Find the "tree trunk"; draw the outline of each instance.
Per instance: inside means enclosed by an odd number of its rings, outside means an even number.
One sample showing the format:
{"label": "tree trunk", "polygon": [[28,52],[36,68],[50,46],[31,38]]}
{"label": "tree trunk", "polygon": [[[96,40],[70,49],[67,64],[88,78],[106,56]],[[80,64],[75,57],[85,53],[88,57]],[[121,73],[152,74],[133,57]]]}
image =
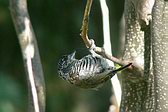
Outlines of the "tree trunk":
{"label": "tree trunk", "polygon": [[155,98],[156,112],[168,112],[168,73],[168,34],[168,1],[164,0],[156,0],[153,10],[152,31],[151,29],[152,39],[152,48],[153,56],[152,54],[153,62],[153,71],[152,71],[154,75],[154,82],[155,82],[154,86]]}
{"label": "tree trunk", "polygon": [[[168,112],[168,95],[167,97],[168,91],[168,66],[166,65],[168,62],[168,5],[168,1],[160,0],[156,0],[153,10],[152,16],[152,20],[151,24],[144,27],[144,24],[140,23],[143,21],[138,21],[142,18],[138,18],[139,9],[138,9],[137,3],[140,3],[141,0],[137,2],[136,0],[125,0],[125,9],[126,31],[126,39],[125,50],[124,54],[123,59],[129,61],[130,59],[133,63],[138,65],[140,69],[141,73],[139,72],[129,73],[125,73],[122,76],[122,100],[120,110],[122,112]],[[153,0],[147,0],[148,2]]]}
{"label": "tree trunk", "polygon": [[[126,39],[124,56],[123,59],[127,61],[133,61],[133,63],[137,65],[143,70],[140,71],[143,71],[144,57],[144,33],[141,29],[138,19],[136,15],[136,8],[132,2],[131,0],[126,0],[125,3],[125,22],[126,26],[125,37]],[[146,83],[145,81],[140,79],[141,76],[142,75],[137,72],[133,73],[124,73],[122,76],[122,98],[120,110],[122,112],[126,112],[130,111],[135,112],[141,112],[143,105],[146,89]]]}

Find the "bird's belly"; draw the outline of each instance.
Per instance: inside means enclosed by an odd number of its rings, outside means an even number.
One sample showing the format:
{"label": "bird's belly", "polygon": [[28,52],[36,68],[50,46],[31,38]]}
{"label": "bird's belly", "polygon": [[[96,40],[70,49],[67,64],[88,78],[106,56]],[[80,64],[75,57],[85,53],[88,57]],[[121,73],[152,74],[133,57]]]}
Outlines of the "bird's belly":
{"label": "bird's belly", "polygon": [[85,74],[84,72],[82,72],[78,74],[74,74],[70,75],[74,77],[69,78],[72,79],[68,81],[71,81],[69,82],[76,85],[77,86],[84,88],[95,88],[101,85],[107,81],[107,80],[111,78],[109,74],[110,71],[105,71],[102,73],[90,73],[94,71],[88,71],[88,72],[87,74],[85,70]]}

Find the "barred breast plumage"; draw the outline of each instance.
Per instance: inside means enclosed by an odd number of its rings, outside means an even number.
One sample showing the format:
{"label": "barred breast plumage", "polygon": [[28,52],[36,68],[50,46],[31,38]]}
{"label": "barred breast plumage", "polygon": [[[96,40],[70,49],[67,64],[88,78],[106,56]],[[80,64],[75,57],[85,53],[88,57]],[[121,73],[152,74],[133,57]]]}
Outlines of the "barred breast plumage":
{"label": "barred breast plumage", "polygon": [[115,75],[116,71],[114,68],[107,63],[106,59],[98,55],[94,56],[91,54],[84,57],[79,60],[77,59],[75,59],[75,53],[77,52],[73,52],[73,53],[69,55],[65,55],[59,60],[58,67],[58,72],[61,78],[62,78],[65,80],[66,80],[72,84],[73,84],[79,87],[86,88],[94,88],[98,87],[108,80],[112,78]]}

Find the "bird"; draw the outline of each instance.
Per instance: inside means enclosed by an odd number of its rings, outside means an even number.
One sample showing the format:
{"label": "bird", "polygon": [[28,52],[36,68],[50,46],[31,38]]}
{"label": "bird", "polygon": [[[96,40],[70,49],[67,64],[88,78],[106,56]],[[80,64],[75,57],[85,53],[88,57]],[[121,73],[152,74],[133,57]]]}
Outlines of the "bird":
{"label": "bird", "polygon": [[99,88],[106,82],[113,77],[116,73],[117,72],[122,70],[126,68],[132,64],[125,65],[117,69],[116,69],[108,64],[107,59],[106,59],[99,55],[94,53],[95,54],[89,54],[80,59],[76,59],[75,57],[76,51],[75,51],[72,53],[67,55],[63,55],[58,62],[58,73],[61,78],[78,87],[87,89],[92,88]]}

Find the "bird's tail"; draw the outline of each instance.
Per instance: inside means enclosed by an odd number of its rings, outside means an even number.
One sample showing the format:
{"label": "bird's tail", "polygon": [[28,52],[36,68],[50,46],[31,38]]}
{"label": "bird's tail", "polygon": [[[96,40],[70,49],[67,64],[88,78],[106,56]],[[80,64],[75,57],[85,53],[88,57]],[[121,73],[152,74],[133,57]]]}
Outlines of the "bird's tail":
{"label": "bird's tail", "polygon": [[116,73],[120,71],[126,69],[124,68],[128,68],[131,64],[132,66],[132,63],[130,63],[126,65],[112,71],[112,73]]}

